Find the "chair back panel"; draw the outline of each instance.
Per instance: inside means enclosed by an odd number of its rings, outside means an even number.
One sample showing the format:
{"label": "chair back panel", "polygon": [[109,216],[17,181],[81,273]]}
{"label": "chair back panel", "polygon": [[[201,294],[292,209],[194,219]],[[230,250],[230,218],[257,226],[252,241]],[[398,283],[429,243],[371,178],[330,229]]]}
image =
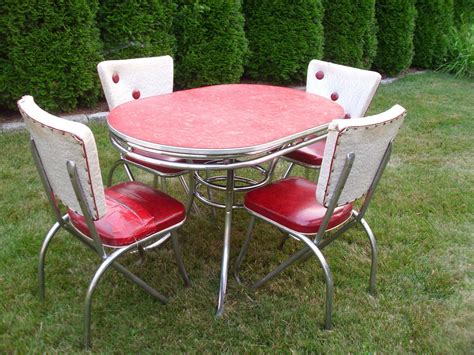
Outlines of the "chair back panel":
{"label": "chair back panel", "polygon": [[390,142],[394,140],[406,115],[405,109],[398,104],[383,113],[363,118],[356,118],[348,120],[341,119],[335,120],[329,125],[323,160],[317,187],[316,198],[323,206],[328,206],[343,170],[347,154],[354,153],[355,157],[353,165],[336,206],[344,205],[361,197],[368,192]]}
{"label": "chair back panel", "polygon": [[110,110],[121,104],[136,99],[171,93],[173,90],[173,59],[169,56],[161,56],[159,57],[142,58],[119,60],[114,60],[104,61],[98,64],[97,69],[107,102]]}
{"label": "chair back panel", "polygon": [[70,180],[66,164],[69,160],[76,164],[80,182],[85,195],[86,202],[94,219],[98,219],[106,213],[106,205],[104,191],[95,140],[92,132],[86,125],[66,120],[50,114],[40,108],[31,96],[25,96],[17,102],[19,109],[24,119],[27,128],[34,142],[49,183],[56,197],[60,199],[64,205],[83,215]]}
{"label": "chair back panel", "polygon": [[307,73],[306,92],[316,94],[332,100],[341,105],[344,109],[346,114],[345,118],[360,117],[364,116],[381,81],[381,75],[376,72],[354,68],[337,64],[316,60],[312,60],[309,64]]}

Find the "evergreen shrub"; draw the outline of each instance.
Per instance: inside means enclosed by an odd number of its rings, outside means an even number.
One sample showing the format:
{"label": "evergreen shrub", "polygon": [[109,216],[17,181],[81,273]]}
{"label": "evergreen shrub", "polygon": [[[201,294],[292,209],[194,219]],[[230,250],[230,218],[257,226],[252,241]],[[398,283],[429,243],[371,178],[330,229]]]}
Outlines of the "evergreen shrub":
{"label": "evergreen shrub", "polygon": [[323,21],[325,37],[324,44],[324,58],[328,61],[359,68],[370,68],[377,52],[377,28],[375,18],[375,0],[359,0],[355,1],[351,0],[323,0],[324,10],[324,16]]}
{"label": "evergreen shrub", "polygon": [[453,5],[454,23],[458,28],[465,24],[468,26],[474,23],[474,0],[454,0]]}
{"label": "evergreen shrub", "polygon": [[415,26],[414,43],[415,52],[412,64],[416,67],[430,69],[435,69],[446,62],[449,42],[449,35],[450,31],[453,26],[453,0],[416,0],[417,17]]}
{"label": "evergreen shrub", "polygon": [[244,11],[246,22],[246,34],[249,41],[250,54],[246,67],[246,75],[255,80],[269,81],[279,83],[289,83],[305,80],[308,63],[313,59],[321,59],[323,50],[323,33],[322,20],[323,12],[321,0],[301,0],[290,2],[282,0],[267,1],[255,0],[244,0]]}
{"label": "evergreen shrub", "polygon": [[180,87],[188,88],[214,84],[238,82],[242,76],[245,57],[248,51],[247,42],[244,31],[244,20],[240,0],[178,0],[178,11],[174,21],[174,30],[177,40],[177,50],[175,58],[176,65],[175,74],[175,83]]}
{"label": "evergreen shrub", "polygon": [[14,0],[3,0],[0,5],[0,106],[14,108],[17,100],[22,96],[28,94],[34,96],[38,104],[47,110],[58,111],[72,110],[78,106],[90,106],[96,104],[100,90],[95,66],[101,59],[101,43],[95,19],[97,8],[97,0],[77,0],[53,2],[45,0],[20,1]]}
{"label": "evergreen shrub", "polygon": [[98,23],[101,33],[101,37],[104,44],[104,57],[107,59],[121,59],[169,55],[173,56],[175,51],[175,38],[172,32],[172,23],[175,10],[175,4],[169,0],[138,0],[132,1],[110,0],[101,0],[98,15]]}
{"label": "evergreen shrub", "polygon": [[378,28],[378,37],[377,35],[378,44],[377,55],[374,61],[374,67],[379,71],[390,76],[394,76],[406,70],[410,67],[413,57],[414,52],[413,47],[413,39],[416,13],[415,0],[407,0],[403,1],[397,0],[376,0],[376,16]]}

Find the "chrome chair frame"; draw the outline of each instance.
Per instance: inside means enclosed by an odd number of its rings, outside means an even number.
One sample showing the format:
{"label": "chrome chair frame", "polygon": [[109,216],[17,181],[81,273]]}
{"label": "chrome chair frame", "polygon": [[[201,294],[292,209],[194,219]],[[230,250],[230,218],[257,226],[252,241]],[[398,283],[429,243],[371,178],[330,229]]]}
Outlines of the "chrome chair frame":
{"label": "chrome chair frame", "polygon": [[350,228],[358,224],[362,226],[368,237],[371,248],[371,267],[369,283],[369,292],[375,296],[376,288],[377,256],[377,244],[375,236],[364,216],[385,168],[390,158],[392,150],[393,139],[388,145],[367,193],[359,211],[353,210],[350,218],[342,224],[333,228],[334,234],[327,236],[329,222],[351,170],[355,157],[355,153],[349,153],[346,157],[345,164],[335,189],[334,194],[330,201],[322,223],[318,231],[312,240],[306,235],[295,231],[268,219],[248,209],[247,210],[251,215],[246,238],[236,261],[234,271],[234,275],[238,283],[242,284],[240,273],[241,265],[252,239],[256,218],[261,219],[275,226],[285,233],[286,237],[290,236],[302,242],[306,245],[290,257],[265,276],[252,284],[251,289],[255,289],[263,285],[298,260],[305,261],[314,254],[323,270],[326,286],[326,297],[325,318],[324,327],[328,330],[332,328],[332,315],[334,284],[332,275],[330,268],[321,251]]}
{"label": "chrome chair frame", "polygon": [[[68,160],[66,164],[72,186],[91,235],[90,239],[70,223],[68,214],[62,214],[54,195],[33,139],[31,139],[30,144],[34,162],[39,174],[49,202],[57,220],[47,233],[40,250],[39,256],[38,275],[40,299],[45,300],[45,273],[44,269],[46,253],[53,238],[61,228],[67,231],[82,242],[88,247],[98,254],[101,259],[101,263],[94,274],[90,282],[86,293],[84,313],[84,348],[91,348],[91,311],[93,294],[99,281],[108,268],[112,267],[119,272],[126,278],[140,287],[146,292],[165,305],[169,300],[119,263],[117,259],[124,254],[135,249],[141,250],[155,247],[171,239],[174,252],[177,262],[179,271],[184,281],[185,286],[189,286],[190,282],[183,261],[177,237],[176,229],[182,225],[184,221],[129,245],[122,247],[118,247],[106,245],[101,241],[94,224],[92,214],[86,202],[84,191],[81,185],[75,163]],[[111,248],[111,253],[107,253],[106,248]]]}

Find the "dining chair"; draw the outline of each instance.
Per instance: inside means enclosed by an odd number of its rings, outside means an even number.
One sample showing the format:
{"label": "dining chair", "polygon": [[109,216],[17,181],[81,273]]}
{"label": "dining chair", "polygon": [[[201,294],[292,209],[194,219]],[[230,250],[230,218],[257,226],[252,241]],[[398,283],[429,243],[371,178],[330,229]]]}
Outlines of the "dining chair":
{"label": "dining chair", "polygon": [[[240,268],[252,238],[252,232],[257,218],[267,222],[304,244],[302,248],[264,277],[253,284],[252,288],[260,287],[296,261],[308,259],[311,255],[315,256],[323,270],[326,286],[325,329],[332,329],[333,279],[330,268],[323,255],[322,250],[351,227],[360,224],[367,234],[371,248],[371,266],[369,287],[370,293],[375,293],[377,262],[377,250],[375,236],[364,217],[377,185],[389,160],[392,149],[392,145],[406,114],[405,108],[396,105],[384,113],[364,118],[355,118],[350,120],[338,119],[330,123],[319,178],[317,184],[301,177],[285,178],[247,193],[244,198],[244,206],[251,216],[246,238],[236,262],[234,274],[240,284]],[[362,198],[360,210],[356,210],[353,202]]]}
{"label": "dining chair", "polygon": [[[364,116],[381,81],[381,75],[375,72],[341,65],[318,60],[312,60],[309,64],[307,72],[306,92],[319,95],[329,99],[341,105],[344,109],[345,113],[344,118],[359,117]],[[283,177],[288,177],[296,164],[303,166],[308,169],[319,169],[323,158],[325,144],[326,140],[324,139],[313,144],[292,152],[282,158],[290,163]]]}
{"label": "dining chair", "polygon": [[182,203],[162,192],[139,182],[131,181],[118,184],[104,189],[94,136],[90,129],[81,123],[68,121],[47,113],[36,104],[32,96],[25,96],[17,103],[31,137],[30,144],[34,161],[49,201],[56,218],[56,222],[47,233],[40,250],[38,267],[40,298],[45,299],[45,277],[44,268],[46,252],[53,237],[61,228],[69,232],[98,254],[102,261],[93,276],[86,292],[84,314],[84,345],[89,348],[91,337],[91,310],[93,294],[100,279],[111,266],[162,303],[168,302],[166,298],[118,262],[118,258],[128,252],[135,251],[158,246],[171,239],[179,270],[186,286],[189,282],[181,254],[176,231],[184,222],[186,218],[185,208]]}
{"label": "dining chair", "polygon": [[[119,105],[130,101],[153,96],[168,94],[173,92],[174,68],[172,56],[166,56],[103,61],[98,64],[97,69],[109,109],[113,109]],[[183,176],[188,171],[166,167],[157,163],[151,163],[126,154],[121,154],[120,158],[113,164],[108,177],[108,185],[111,186],[114,170],[122,164],[129,179],[133,182],[134,176],[128,165],[134,166],[154,174],[154,185],[156,188],[158,176],[160,177],[162,190],[166,191],[166,178],[173,177],[178,177],[185,191],[189,194],[189,188]],[[146,157],[175,162],[185,162],[185,160],[161,155],[137,148],[133,152]]]}

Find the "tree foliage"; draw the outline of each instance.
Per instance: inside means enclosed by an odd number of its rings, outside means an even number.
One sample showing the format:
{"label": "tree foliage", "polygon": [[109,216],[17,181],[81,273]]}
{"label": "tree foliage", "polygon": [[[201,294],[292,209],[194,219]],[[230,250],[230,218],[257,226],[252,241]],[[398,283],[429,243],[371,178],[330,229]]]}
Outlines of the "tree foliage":
{"label": "tree foliage", "polygon": [[104,44],[104,55],[106,59],[120,59],[166,55],[174,55],[175,49],[175,38],[172,32],[172,23],[175,10],[175,4],[170,0],[138,0],[132,1],[110,0],[101,0],[98,15],[98,22],[101,33],[101,37]]}
{"label": "tree foliage", "polygon": [[13,108],[20,97],[27,94],[34,96],[37,102],[46,109],[68,111],[80,105],[92,105],[96,103],[99,95],[99,85],[95,67],[101,59],[101,44],[95,18],[98,3],[93,0],[77,0],[52,2],[44,0],[21,1],[3,0],[0,5],[0,105]]}
{"label": "tree foliage", "polygon": [[376,5],[376,16],[378,28],[378,48],[377,55],[374,61],[374,67],[378,70],[389,75],[394,76],[410,67],[414,54],[413,39],[416,13],[415,0],[377,0]]}
{"label": "tree foliage", "polygon": [[247,0],[243,3],[246,22],[246,34],[249,41],[250,54],[245,73],[252,79],[282,83],[287,83],[304,80],[308,63],[312,59],[318,59],[322,57],[323,41],[323,33],[322,20],[323,12],[321,0],[302,0],[290,2],[281,0],[270,1],[252,0]]}
{"label": "tree foliage", "polygon": [[449,33],[453,25],[453,0],[416,0],[417,17],[415,29],[414,42],[415,54],[413,60],[413,65],[420,68],[435,69],[446,62],[449,42]]}
{"label": "tree foliage", "polygon": [[325,35],[324,46],[325,44],[324,56],[325,60],[345,65],[362,68],[370,68],[377,52],[377,28],[375,20],[375,0],[323,0],[324,8],[324,20],[323,20]]}
{"label": "tree foliage", "polygon": [[245,57],[247,53],[247,42],[244,31],[244,20],[241,10],[241,4],[239,0],[178,0],[178,13],[174,20],[174,30],[178,44],[176,58],[175,83],[181,87],[195,87],[214,84],[238,82],[242,76]]}

